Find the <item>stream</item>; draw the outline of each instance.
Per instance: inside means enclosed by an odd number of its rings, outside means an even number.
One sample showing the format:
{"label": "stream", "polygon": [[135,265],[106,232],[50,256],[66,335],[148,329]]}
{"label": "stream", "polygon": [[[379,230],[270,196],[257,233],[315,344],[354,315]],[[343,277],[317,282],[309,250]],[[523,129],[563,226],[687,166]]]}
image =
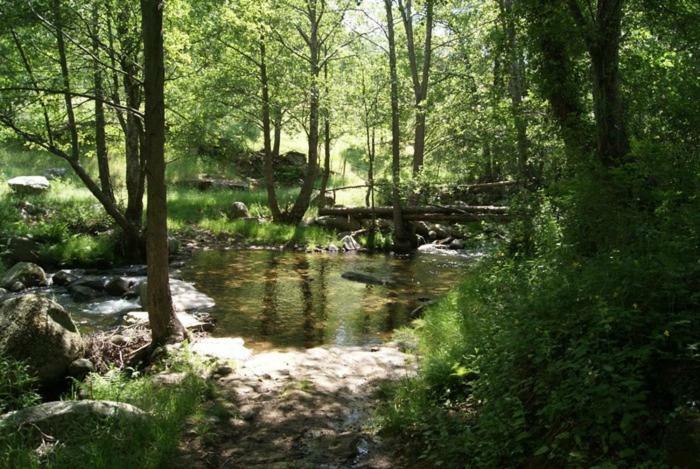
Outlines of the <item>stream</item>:
{"label": "stream", "polygon": [[[243,337],[247,347],[257,350],[316,347],[320,345],[359,346],[383,343],[393,330],[407,324],[418,315],[417,309],[443,295],[454,286],[477,254],[447,255],[419,253],[408,259],[380,254],[327,254],[264,250],[202,250],[194,253],[182,268],[173,270],[171,287],[176,308],[194,312],[208,312],[217,323],[211,334],[216,337]],[[137,295],[122,298],[103,297],[87,302],[75,301],[64,287],[51,287],[46,290],[72,314],[82,331],[106,329],[120,324],[125,312],[143,310]],[[91,273],[93,277],[121,275],[134,285],[144,280],[143,272],[136,269]]]}

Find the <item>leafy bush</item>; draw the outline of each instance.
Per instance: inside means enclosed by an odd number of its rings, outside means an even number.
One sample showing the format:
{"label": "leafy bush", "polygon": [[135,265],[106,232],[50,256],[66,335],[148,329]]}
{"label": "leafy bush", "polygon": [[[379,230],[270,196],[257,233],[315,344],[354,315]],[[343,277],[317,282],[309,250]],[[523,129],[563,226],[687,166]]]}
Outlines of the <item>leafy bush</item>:
{"label": "leafy bush", "polygon": [[672,416],[700,398],[700,384],[697,380],[700,338],[700,208],[694,179],[658,163],[655,170],[665,178],[657,180],[650,191],[644,160],[634,168],[626,168],[614,177],[619,191],[601,189],[585,177],[576,181],[574,197],[562,193],[560,198],[544,197],[533,220],[531,255],[500,253],[478,267],[450,297],[428,311],[418,330],[423,361],[420,377],[397,389],[392,405],[383,411],[385,428],[414,438],[426,459],[478,467],[655,467],[664,466],[663,434]]}

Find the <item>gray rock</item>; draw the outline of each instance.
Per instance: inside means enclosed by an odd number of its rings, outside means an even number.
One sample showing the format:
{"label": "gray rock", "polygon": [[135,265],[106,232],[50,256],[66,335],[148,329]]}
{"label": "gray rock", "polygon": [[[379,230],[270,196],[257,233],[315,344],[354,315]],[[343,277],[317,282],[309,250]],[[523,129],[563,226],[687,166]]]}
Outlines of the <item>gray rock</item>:
{"label": "gray rock", "polygon": [[31,429],[55,436],[62,440],[66,438],[65,431],[79,431],[81,424],[93,423],[97,419],[125,419],[134,421],[147,418],[147,414],[137,407],[124,403],[109,401],[83,400],[74,401],[67,400],[48,402],[0,416],[0,430],[16,431],[20,427]]}
{"label": "gray rock", "polygon": [[345,251],[355,251],[360,249],[361,247],[359,243],[352,237],[352,236],[348,235],[341,239],[341,242]]}
{"label": "gray rock", "polygon": [[16,177],[9,180],[7,182],[10,187],[15,193],[24,195],[33,194],[40,194],[48,190],[50,186],[49,180],[43,176],[19,176],[21,177]]}
{"label": "gray rock", "polygon": [[12,292],[19,292],[26,289],[27,288],[22,282],[16,281],[18,282],[15,282],[9,286],[9,290]]}
{"label": "gray rock", "polygon": [[78,280],[79,277],[73,273],[69,270],[60,270],[55,273],[51,279],[51,283],[59,287],[65,287]]}
{"label": "gray rock", "polygon": [[371,275],[359,272],[348,271],[341,274],[341,277],[347,280],[368,284],[375,285],[388,285],[390,282],[386,280],[375,277]]}
{"label": "gray rock", "polygon": [[69,365],[68,372],[69,376],[81,380],[87,376],[90,373],[95,371],[95,368],[93,364],[89,359],[84,358],[80,358],[75,360]]}
{"label": "gray rock", "polygon": [[25,288],[29,288],[39,286],[47,286],[47,278],[43,269],[39,266],[33,263],[27,262],[19,262],[9,269],[5,274],[0,283],[0,287],[8,289],[12,291],[18,291],[16,283],[21,283]]}
{"label": "gray rock", "polygon": [[69,314],[57,303],[45,297],[33,294],[29,294],[5,300],[0,306],[0,353],[25,361],[36,374],[41,384],[49,386],[55,384],[65,377],[70,364],[78,358],[83,346],[81,337]]}
{"label": "gray rock", "polygon": [[104,295],[102,292],[85,285],[80,285],[72,284],[67,288],[70,294],[73,299],[78,302],[88,302],[96,299]]}
{"label": "gray rock", "polygon": [[414,223],[415,232],[419,235],[425,238],[429,237],[429,234],[431,230],[429,226],[426,222],[420,221]]}
{"label": "gray rock", "polygon": [[329,244],[327,248],[328,252],[333,253],[337,253],[339,250],[337,246],[333,244]]}
{"label": "gray rock", "polygon": [[3,288],[0,288],[0,299],[1,299],[9,294],[9,291]]}
{"label": "gray rock", "polygon": [[229,219],[249,218],[251,216],[247,207],[243,202],[238,201],[233,203],[231,207],[227,210],[227,215]]}
{"label": "gray rock", "polygon": [[60,286],[66,286],[76,281],[80,278],[77,275],[68,270],[62,270],[55,273],[52,277],[52,281],[53,285]]}
{"label": "gray rock", "polygon": [[127,293],[130,289],[130,285],[129,281],[122,277],[116,276],[108,281],[105,286],[105,290],[109,295],[114,296],[120,297]]}

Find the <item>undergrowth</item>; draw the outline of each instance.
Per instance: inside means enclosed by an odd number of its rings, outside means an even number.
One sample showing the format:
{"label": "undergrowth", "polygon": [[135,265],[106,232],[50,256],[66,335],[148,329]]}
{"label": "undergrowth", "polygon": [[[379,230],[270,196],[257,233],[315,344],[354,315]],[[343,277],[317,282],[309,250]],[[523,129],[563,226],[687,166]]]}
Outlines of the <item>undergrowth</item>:
{"label": "undergrowth", "polygon": [[176,385],[166,385],[158,383],[151,374],[143,375],[133,370],[120,370],[114,369],[103,375],[90,374],[84,382],[77,385],[71,399],[76,397],[129,403],[148,413],[145,419],[94,418],[77,421],[60,430],[60,435],[43,435],[43,440],[51,443],[37,451],[36,433],[31,428],[0,435],[0,467],[97,468],[114,468],[135,467],[144,468],[175,467],[177,459],[178,444],[188,423],[195,422],[202,412],[202,403],[213,391],[203,376],[207,371],[207,365],[184,348],[162,363],[153,372],[185,373],[184,379]]}

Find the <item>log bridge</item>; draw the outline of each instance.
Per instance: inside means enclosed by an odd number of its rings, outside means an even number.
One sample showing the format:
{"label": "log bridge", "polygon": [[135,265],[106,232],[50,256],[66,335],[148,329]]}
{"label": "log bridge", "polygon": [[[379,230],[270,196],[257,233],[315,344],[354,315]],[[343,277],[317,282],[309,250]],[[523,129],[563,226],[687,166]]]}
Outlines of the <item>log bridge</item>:
{"label": "log bridge", "polygon": [[[402,215],[405,221],[445,222],[462,223],[480,221],[507,222],[510,220],[508,206],[478,205],[427,205],[423,206],[402,207]],[[387,206],[371,207],[339,207],[327,208],[323,207],[319,209],[319,216],[351,217],[358,219],[391,219],[393,215],[393,207]],[[497,181],[497,182],[462,185],[436,185],[435,188],[448,188],[453,191],[458,190],[466,194],[470,194],[500,190],[516,187],[516,181]],[[331,193],[334,201],[337,191],[348,189],[368,187],[367,184],[332,188],[328,188],[325,193]]]}
{"label": "log bridge", "polygon": [[[470,206],[466,205],[448,206],[431,205],[431,206],[402,207],[402,215],[404,220],[409,221],[442,222],[449,222],[460,223],[480,221],[509,222],[508,206]],[[363,207],[345,207],[319,208],[319,216],[328,216],[347,217],[359,219],[391,219],[393,215],[393,207],[387,206],[382,206],[373,208]]]}

